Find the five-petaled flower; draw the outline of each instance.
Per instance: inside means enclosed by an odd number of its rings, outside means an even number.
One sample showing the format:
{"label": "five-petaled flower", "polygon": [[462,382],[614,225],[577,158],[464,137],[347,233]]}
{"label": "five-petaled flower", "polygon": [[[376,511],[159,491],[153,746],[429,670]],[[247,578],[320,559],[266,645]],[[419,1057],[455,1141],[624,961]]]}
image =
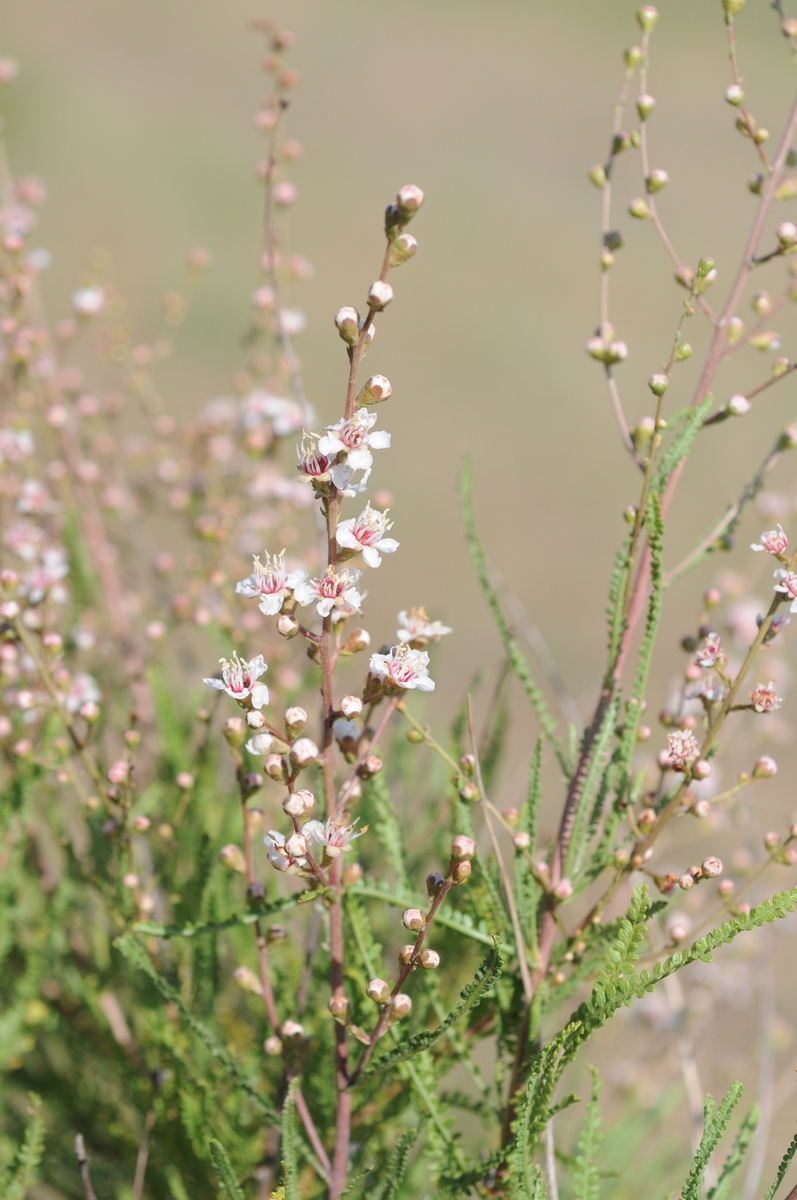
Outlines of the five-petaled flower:
{"label": "five-petaled flower", "polygon": [[700,749],[698,741],[694,734],[688,730],[678,730],[668,734],[668,741],[667,752],[673,768],[677,770],[685,770],[688,765],[698,757]]}
{"label": "five-petaled flower", "polygon": [[331,566],[322,577],[309,579],[306,572],[301,572],[303,578],[294,584],[294,595],[297,602],[304,607],[315,603],[319,616],[326,617],[336,608],[345,606],[359,612],[362,599],[355,585],[362,575],[361,571],[345,568],[337,572]]}
{"label": "five-petaled flower", "polygon": [[782,703],[782,698],[776,693],[772,680],[766,685],[760,684],[751,692],[750,696],[753,707],[757,713],[761,713],[773,711],[779,708]]}
{"label": "five-petaled flower", "polygon": [[221,678],[206,678],[202,681],[212,688],[224,691],[243,706],[259,709],[268,703],[269,695],[267,685],[256,682],[269,669],[261,654],[249,661],[239,659],[238,654],[233,654],[233,660],[220,659],[222,669]]}
{"label": "five-petaled flower", "polygon": [[394,553],[400,545],[395,539],[383,536],[393,526],[387,517],[387,512],[371,509],[370,502],[359,516],[340,522],[336,531],[336,539],[339,546],[357,552],[362,552],[364,563],[373,568],[380,567],[382,560],[380,553]]}
{"label": "five-petaled flower", "polygon": [[453,632],[451,628],[443,625],[440,621],[429,621],[424,606],[408,610],[402,610],[398,615],[399,628],[397,632],[397,638],[399,642],[408,643],[415,648],[422,649],[430,640],[439,641],[441,637]]}
{"label": "five-petaled flower", "polygon": [[312,840],[324,847],[324,852],[328,858],[337,858],[350,847],[350,843],[367,831],[368,825],[358,830],[355,827],[359,818],[349,824],[345,815],[339,818],[330,818],[324,823],[318,820],[310,820],[303,827],[302,832],[308,840]]}
{"label": "five-petaled flower", "polygon": [[391,690],[407,690],[416,689],[431,692],[436,687],[428,672],[429,655],[424,651],[412,648],[406,643],[391,648],[388,654],[374,653],[370,659],[370,671],[372,675],[384,681],[385,686]]}
{"label": "five-petaled flower", "polygon": [[285,550],[271,556],[268,552],[264,552],[265,566],[257,555],[253,557],[254,570],[247,578],[236,583],[235,592],[248,598],[260,597],[259,609],[267,616],[276,616],[280,611],[285,599],[296,583],[302,580],[306,573],[300,570],[287,573],[285,567]]}
{"label": "five-petaled flower", "polygon": [[377,419],[377,413],[369,413],[367,409],[361,409],[348,419],[342,419],[327,428],[318,443],[320,453],[331,458],[342,452],[346,454],[346,464],[353,470],[370,470],[373,460],[372,450],[389,448],[391,443],[391,435],[385,431],[370,432]]}
{"label": "five-petaled flower", "polygon": [[316,435],[310,435],[304,434],[301,444],[297,446],[298,466],[299,475],[302,482],[327,482],[330,477],[330,471],[334,458],[321,453],[314,444],[313,439]]}
{"label": "five-petaled flower", "polygon": [[785,594],[791,599],[790,612],[797,612],[797,573],[778,568],[773,575],[781,582],[775,585],[774,590]]}
{"label": "five-petaled flower", "polygon": [[767,531],[761,534],[759,542],[751,544],[751,549],[757,552],[761,552],[765,551],[766,553],[779,556],[784,554],[788,548],[788,538],[781,525],[778,523],[775,530]]}

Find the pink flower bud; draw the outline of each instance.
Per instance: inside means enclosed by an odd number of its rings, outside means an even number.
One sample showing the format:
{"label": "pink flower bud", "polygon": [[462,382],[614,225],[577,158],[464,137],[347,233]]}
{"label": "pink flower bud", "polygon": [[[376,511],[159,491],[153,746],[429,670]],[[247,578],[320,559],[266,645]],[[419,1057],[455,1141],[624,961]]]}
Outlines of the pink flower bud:
{"label": "pink flower bud", "polygon": [[234,873],[245,874],[246,868],[245,856],[241,848],[234,844],[228,844],[221,848],[218,858],[221,864]]}
{"label": "pink flower bud", "polygon": [[746,415],[751,409],[753,405],[743,394],[735,394],[729,400],[727,406],[728,412],[733,416],[739,416]]}
{"label": "pink flower bud", "polygon": [[411,944],[407,944],[402,947],[399,952],[399,962],[405,966],[409,964],[413,956],[415,947]]}
{"label": "pink flower bud", "polygon": [[257,995],[262,995],[262,984],[253,971],[248,966],[239,966],[233,972],[233,978],[236,984],[241,990]]}
{"label": "pink flower bud", "polygon": [[287,1019],[282,1026],[282,1033],[283,1039],[296,1039],[301,1038],[304,1034],[304,1028],[301,1023],[291,1019]]}
{"label": "pink flower bud", "polygon": [[440,955],[434,949],[425,949],[421,951],[419,958],[421,968],[425,970],[433,970],[440,966]]}
{"label": "pink flower bud", "polygon": [[715,856],[711,856],[704,859],[701,867],[703,874],[706,878],[715,878],[722,874],[723,869],[723,865],[720,859]]}
{"label": "pink flower bud", "polygon": [[707,778],[710,776],[712,768],[710,763],[704,759],[699,759],[694,765],[692,771],[695,778],[702,780]]}
{"label": "pink flower bud", "polygon": [[417,908],[410,908],[404,911],[402,918],[403,925],[408,929],[412,931],[419,931],[424,928],[425,920],[424,914]]}
{"label": "pink flower bud", "polygon": [[132,890],[139,886],[139,876],[133,872],[129,872],[124,875],[122,880],[124,887]]}
{"label": "pink flower bud", "polygon": [[530,847],[531,841],[530,834],[526,831],[518,831],[513,836],[513,842],[517,850],[522,852]]}
{"label": "pink flower bud", "polygon": [[377,1004],[384,1005],[388,1001],[390,994],[390,989],[388,983],[384,980],[380,978],[374,978],[366,985],[366,996]]}
{"label": "pink flower bud", "polygon": [[765,835],[764,842],[765,847],[770,850],[776,849],[780,844],[780,837],[778,833],[773,831],[770,831]]}
{"label": "pink flower bud", "polygon": [[417,251],[418,244],[416,239],[409,233],[403,232],[397,236],[390,249],[389,256],[389,261],[391,266],[396,266],[401,265],[414,256]]}
{"label": "pink flower bud", "polygon": [[342,879],[344,887],[350,887],[355,885],[362,880],[364,873],[362,865],[357,862],[345,865],[343,870]]}
{"label": "pink flower bud", "polygon": [[655,809],[647,808],[642,810],[637,819],[637,823],[639,828],[642,832],[646,832],[655,826],[657,819]]}
{"label": "pink flower bud", "polygon": [[790,221],[786,221],[779,225],[776,232],[778,240],[783,247],[790,247],[797,243],[797,225]]}
{"label": "pink flower bud", "polygon": [[177,776],[175,781],[178,787],[184,790],[189,790],[194,787],[195,780],[193,775],[188,772],[180,772]]}
{"label": "pink flower bud", "polygon": [[133,822],[135,830],[140,833],[144,833],[150,828],[151,824],[150,818],[145,815],[141,814],[135,817]]}
{"label": "pink flower bud", "polygon": [[688,872],[680,876],[679,881],[679,887],[683,890],[689,890],[695,885],[695,878]]}
{"label": "pink flower bud", "polygon": [[704,798],[700,798],[693,803],[689,811],[696,817],[700,819],[704,819],[710,815],[710,802]]}
{"label": "pink flower bud", "polygon": [[424,200],[424,192],[416,185],[409,184],[403,186],[398,192],[396,198],[396,203],[400,211],[402,217],[405,221],[415,214],[421,206]]}
{"label": "pink flower bud", "polygon": [[285,848],[288,854],[293,858],[300,858],[306,855],[307,851],[307,841],[303,834],[295,832],[285,840]]}
{"label": "pink flower bud", "polygon": [[458,861],[471,859],[475,856],[476,850],[476,845],[475,840],[466,835],[456,835],[452,841],[451,852],[453,858]]}
{"label": "pink flower bud", "polygon": [[409,1015],[412,1009],[412,1001],[409,995],[403,993],[399,993],[394,997],[392,1006],[391,1015],[398,1020]]}
{"label": "pink flower bud", "polygon": [[384,375],[376,375],[369,378],[356,397],[356,402],[359,407],[369,407],[387,400],[392,392],[391,384]]}
{"label": "pink flower bud", "polygon": [[368,293],[368,300],[371,307],[377,311],[381,311],[393,300],[393,289],[389,284],[381,280],[377,280],[371,286]]}
{"label": "pink flower bud", "polygon": [[298,706],[295,706],[288,709],[285,714],[285,721],[286,725],[290,730],[301,729],[307,723],[308,715],[305,709]]}
{"label": "pink flower bud", "polygon": [[676,944],[683,942],[688,937],[689,931],[688,926],[683,922],[675,920],[668,926],[668,931],[671,941]]}
{"label": "pink flower bud", "polygon": [[560,899],[565,900],[572,896],[573,892],[573,887],[571,881],[566,878],[560,881],[554,889],[554,894]]}
{"label": "pink flower bud", "polygon": [[297,635],[300,629],[300,624],[294,617],[287,613],[281,613],[277,620],[277,630],[280,635],[286,638],[291,638]]}
{"label": "pink flower bud", "polygon": [[310,738],[301,738],[293,744],[290,753],[291,760],[298,768],[303,768],[317,760],[319,751],[317,746]]}
{"label": "pink flower bud", "polygon": [[246,725],[243,719],[239,717],[232,717],[227,719],[222,727],[222,734],[231,746],[236,747],[241,745],[246,735]]}
{"label": "pink flower bud", "polygon": [[449,875],[454,886],[458,886],[465,882],[469,879],[472,872],[472,866],[470,860],[465,860],[457,861],[450,870]]}
{"label": "pink flower bud", "polygon": [[511,828],[516,828],[520,818],[520,813],[518,809],[514,807],[510,807],[502,810],[502,815],[507,825]]}
{"label": "pink flower bud", "polygon": [[377,755],[369,755],[361,765],[360,772],[362,778],[367,779],[372,778],[382,771],[384,765],[382,759]]}
{"label": "pink flower bud", "polygon": [[756,780],[770,778],[777,774],[778,767],[774,759],[768,756],[762,756],[757,761],[753,769],[752,778]]}
{"label": "pink flower bud", "polygon": [[472,803],[478,802],[480,795],[478,788],[475,783],[471,781],[467,781],[461,786],[459,793],[462,799]]}
{"label": "pink flower bud", "polygon": [[280,1055],[282,1051],[282,1040],[277,1035],[272,1035],[264,1040],[264,1051],[270,1056],[274,1057]]}
{"label": "pink flower bud", "polygon": [[741,86],[737,84],[732,84],[725,90],[725,98],[726,102],[735,107],[739,107],[744,101],[744,92]]}
{"label": "pink flower bud", "polygon": [[8,601],[0,605],[0,617],[8,621],[14,620],[20,614],[20,606],[14,601]]}
{"label": "pink flower bud", "polygon": [[345,695],[340,702],[340,711],[348,720],[357,717],[362,713],[363,707],[362,701],[359,697],[352,695]]}
{"label": "pink flower bud", "polygon": [[315,805],[315,798],[313,793],[306,789],[302,789],[287,796],[283,803],[283,811],[292,818],[298,819],[310,813]]}
{"label": "pink flower bud", "polygon": [[345,643],[343,649],[345,653],[352,654],[367,649],[370,645],[370,635],[365,629],[357,629],[350,634]]}
{"label": "pink flower bud", "polygon": [[352,345],[356,342],[360,331],[360,319],[358,311],[351,307],[343,307],[337,313],[335,317],[335,324],[343,340]]}
{"label": "pink flower bud", "polygon": [[121,759],[112,764],[108,771],[107,776],[108,780],[113,784],[120,785],[126,781],[128,777],[129,769],[128,764]]}
{"label": "pink flower bud", "polygon": [[246,722],[249,727],[256,730],[262,730],[266,724],[266,716],[259,710],[253,709],[246,713]]}
{"label": "pink flower bud", "polygon": [[349,1007],[349,1001],[345,996],[337,995],[333,995],[328,1002],[328,1008],[334,1019],[341,1024],[346,1024]]}
{"label": "pink flower bud", "polygon": [[276,782],[283,783],[287,781],[288,775],[288,769],[286,761],[281,755],[275,754],[268,754],[264,761],[264,768],[267,775]]}

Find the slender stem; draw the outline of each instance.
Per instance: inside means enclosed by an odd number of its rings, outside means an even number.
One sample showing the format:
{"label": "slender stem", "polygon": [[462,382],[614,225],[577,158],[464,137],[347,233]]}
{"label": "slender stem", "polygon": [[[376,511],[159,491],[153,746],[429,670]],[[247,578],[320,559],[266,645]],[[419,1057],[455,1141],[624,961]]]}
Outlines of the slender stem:
{"label": "slender stem", "polygon": [[155,1109],[150,1109],[145,1119],[144,1130],[137,1157],[134,1180],[132,1190],[132,1200],[141,1200],[144,1184],[146,1169],[155,1121]]}
{"label": "slender stem", "polygon": [[359,770],[378,743],[384,732],[399,703],[399,696],[390,699],[374,733],[367,743],[365,748],[359,754],[352,776],[341,789],[336,810],[337,816],[341,813],[352,792],[359,777]]}
{"label": "slender stem", "polygon": [[89,1169],[89,1161],[86,1155],[84,1140],[82,1135],[78,1134],[75,1139],[75,1151],[80,1171],[85,1196],[85,1200],[96,1200],[96,1195],[93,1189]]}
{"label": "slender stem", "polygon": [[[737,49],[733,17],[729,15],[725,18],[728,35],[729,53],[734,82],[737,86],[741,87],[741,77],[738,66]],[[745,123],[761,160],[767,171],[772,171],[772,166],[761,144],[754,139],[755,127],[755,122],[744,103],[737,107],[741,117]]]}

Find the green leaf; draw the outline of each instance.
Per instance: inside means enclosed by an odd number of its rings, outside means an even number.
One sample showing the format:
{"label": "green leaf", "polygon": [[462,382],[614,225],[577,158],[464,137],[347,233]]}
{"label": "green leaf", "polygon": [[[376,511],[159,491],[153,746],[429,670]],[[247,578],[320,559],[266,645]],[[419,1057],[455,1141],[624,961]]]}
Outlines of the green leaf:
{"label": "green leaf", "polygon": [[699,1146],[694,1156],[687,1179],[681,1193],[681,1200],[700,1200],[704,1188],[706,1168],[712,1155],[728,1126],[733,1110],[741,1097],[744,1089],[742,1083],[736,1082],[731,1087],[715,1112],[713,1099],[707,1098],[705,1109],[705,1119],[704,1132]]}
{"label": "green leaf", "polygon": [[473,981],[463,988],[458,1003],[445,1019],[436,1029],[424,1031],[408,1039],[404,1043],[375,1061],[361,1076],[366,1078],[390,1069],[422,1052],[430,1049],[446,1032],[453,1024],[489,995],[503,968],[503,961],[496,938],[492,949],[480,966]]}
{"label": "green leaf", "polygon": [[404,890],[410,890],[401,828],[394,808],[391,802],[386,778],[384,772],[375,776],[366,786],[364,798],[374,815],[370,820],[370,824],[384,850],[389,864],[396,876],[399,886]]}
{"label": "green leaf", "polygon": [[607,609],[609,639],[608,644],[610,664],[614,663],[620,642],[625,629],[626,619],[624,612],[624,600],[627,584],[631,538],[630,534],[617,552],[610,580],[610,586]]}
{"label": "green leaf", "polygon": [[44,1150],[45,1128],[41,1113],[42,1101],[36,1094],[30,1093],[28,1097],[29,1107],[28,1111],[29,1115],[23,1141],[5,1179],[0,1181],[2,1200],[24,1200],[29,1189],[35,1181],[36,1172],[41,1162]]}
{"label": "green leaf", "polygon": [[369,1200],[396,1200],[400,1186],[406,1174],[410,1155],[418,1135],[419,1129],[411,1129],[404,1133],[394,1149],[387,1165],[383,1182],[376,1189],[372,1189],[369,1193]]}
{"label": "green leaf", "polygon": [[621,922],[616,940],[610,945],[606,957],[604,970],[606,978],[615,979],[622,975],[629,975],[633,973],[633,964],[637,960],[639,947],[646,938],[649,907],[649,896],[647,884],[643,882],[634,891],[629,909]]}
{"label": "green leaf", "polygon": [[227,1200],[245,1200],[244,1194],[238,1182],[227,1154],[221,1143],[216,1139],[210,1139],[209,1144],[209,1149],[212,1165],[221,1187],[223,1193]]}
{"label": "green leaf", "polygon": [[670,477],[688,454],[702,426],[704,420],[713,405],[713,396],[709,393],[698,407],[693,409],[682,429],[677,433],[661,460],[653,484],[653,489],[658,495],[662,494]]}
{"label": "green leaf", "polygon": [[780,1163],[776,1175],[775,1179],[766,1194],[765,1200],[772,1200],[782,1181],[797,1151],[797,1134],[794,1135]]}
{"label": "green leaf", "polygon": [[264,905],[257,911],[234,915],[218,922],[196,925],[175,926],[145,922],[138,922],[133,927],[133,932],[162,939],[183,938],[191,938],[210,933],[217,933],[230,928],[254,924],[258,920],[297,906],[306,892],[280,898]]}
{"label": "green leaf", "polygon": [[614,734],[620,698],[616,698],[609,706],[604,716],[594,742],[575,816],[567,851],[564,875],[571,880],[578,875],[593,832],[594,802],[607,768],[606,756]]}
{"label": "green leaf", "polygon": [[731,1150],[727,1158],[716,1184],[708,1192],[707,1200],[723,1200],[726,1195],[735,1175],[741,1166],[746,1152],[751,1142],[760,1118],[760,1109],[758,1105],[754,1105],[750,1112],[744,1118]]}
{"label": "green leaf", "polygon": [[568,774],[568,764],[558,736],[556,722],[550,712],[542,692],[533,680],[528,663],[518,646],[501,608],[500,601],[490,579],[485,557],[477,535],[472,499],[473,470],[470,460],[465,460],[460,477],[460,503],[465,534],[479,579],[509,660],[528,696],[541,728],[553,749],[564,774]]}
{"label": "green leaf", "polygon": [[587,1107],[584,1124],[579,1136],[574,1167],[573,1182],[574,1200],[599,1200],[599,1174],[595,1164],[595,1158],[603,1136],[599,1098],[601,1085],[598,1072],[594,1067],[590,1067],[592,1078],[591,1099]]}
{"label": "green leaf", "polygon": [[296,1104],[296,1095],[299,1085],[299,1080],[294,1078],[289,1085],[282,1112],[281,1127],[281,1152],[283,1171],[283,1185],[285,1192],[285,1200],[299,1200],[298,1181],[299,1136],[298,1125],[298,1116]]}
{"label": "green leaf", "polygon": [[[482,926],[476,926],[469,915],[449,909],[446,913],[438,912],[435,916],[435,925],[453,930],[484,945],[493,946],[494,936]],[[348,890],[352,895],[366,899],[375,899],[403,909],[419,905],[418,898],[408,894],[397,894],[374,885],[358,884]]]}

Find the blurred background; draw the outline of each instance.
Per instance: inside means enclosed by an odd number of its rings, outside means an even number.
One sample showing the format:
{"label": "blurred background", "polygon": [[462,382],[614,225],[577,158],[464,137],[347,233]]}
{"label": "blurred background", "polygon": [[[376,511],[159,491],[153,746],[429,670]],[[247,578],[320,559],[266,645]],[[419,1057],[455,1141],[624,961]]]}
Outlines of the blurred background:
{"label": "blurred background", "polygon": [[[344,395],[346,360],[331,319],[341,304],[362,305],[382,255],[382,209],[404,182],[421,184],[428,199],[413,228],[421,251],[394,279],[397,298],[381,322],[367,367],[390,377],[394,394],[383,421],[393,431],[393,451],[380,457],[372,482],[391,491],[399,551],[370,582],[369,625],[376,640],[392,636],[395,610],[421,603],[457,631],[434,652],[432,721],[448,721],[477,669],[494,678],[501,652],[467,557],[457,508],[456,481],[465,454],[474,460],[477,515],[491,561],[542,632],[584,718],[590,710],[604,663],[604,605],[612,557],[624,533],[623,508],[637,500],[638,480],[614,424],[600,369],[583,350],[597,323],[600,196],[586,176],[606,156],[613,103],[623,75],[622,50],[640,38],[632,2],[405,0],[400,6],[369,2],[139,0],[136,4],[90,0],[6,0],[1,51],[20,62],[20,78],[3,96],[9,154],[15,172],[41,176],[49,192],[39,234],[54,260],[42,283],[52,318],[68,312],[73,288],[98,249],[104,252],[142,338],[153,336],[164,291],[179,281],[187,251],[202,244],[214,262],[160,377],[168,406],[184,416],[229,391],[259,274],[262,198],[254,167],[266,150],[253,118],[267,85],[259,66],[263,43],[247,29],[251,17],[271,17],[297,34],[290,62],[300,73],[287,128],[306,151],[291,174],[300,195],[290,217],[290,247],[310,259],[316,275],[290,298],[308,317],[297,344],[308,394],[323,421],[337,419]],[[652,43],[650,89],[658,103],[649,123],[651,166],[667,169],[673,181],[657,202],[668,232],[685,263],[711,254],[719,271],[710,302],[721,308],[755,210],[746,179],[759,169],[754,147],[737,133],[723,93],[731,78],[720,0],[664,0]],[[614,225],[627,237],[612,274],[611,319],[631,354],[617,374],[630,424],[653,411],[645,379],[667,359],[684,298],[650,224],[627,216],[627,202],[644,191],[633,150],[617,161]],[[780,930],[726,984],[727,1021],[701,1023],[701,1064],[712,1086],[766,1071],[784,1137],[794,1124],[791,981],[766,984]],[[763,397],[749,416],[711,429],[691,459],[669,522],[666,557],[671,565],[702,537],[748,480],[783,426],[797,417],[793,376]],[[654,683],[661,704],[686,663],[678,640],[695,629],[705,588],[728,571],[751,566],[747,543],[797,508],[794,460],[787,458],[774,480],[768,510],[745,521],[737,551],[707,563],[669,596]],[[776,142],[794,87],[793,66],[769,2],[750,0],[737,22],[741,68],[750,109]],[[756,801],[749,843],[792,813],[794,753],[785,722],[774,731],[781,774]],[[536,728],[519,701],[500,800],[517,803]],[[773,358],[747,351],[716,382],[719,402],[768,378]],[[667,411],[690,402],[708,333],[697,315],[686,333],[696,355],[677,369]],[[787,310],[775,323],[788,355],[794,315]],[[757,285],[778,293],[784,268],[776,263]],[[741,838],[718,828],[706,853]],[[767,597],[767,565],[755,561],[756,588]],[[775,220],[794,219],[792,200],[778,206]],[[778,684],[793,712],[787,665]],[[656,750],[665,736],[653,720]]]}

